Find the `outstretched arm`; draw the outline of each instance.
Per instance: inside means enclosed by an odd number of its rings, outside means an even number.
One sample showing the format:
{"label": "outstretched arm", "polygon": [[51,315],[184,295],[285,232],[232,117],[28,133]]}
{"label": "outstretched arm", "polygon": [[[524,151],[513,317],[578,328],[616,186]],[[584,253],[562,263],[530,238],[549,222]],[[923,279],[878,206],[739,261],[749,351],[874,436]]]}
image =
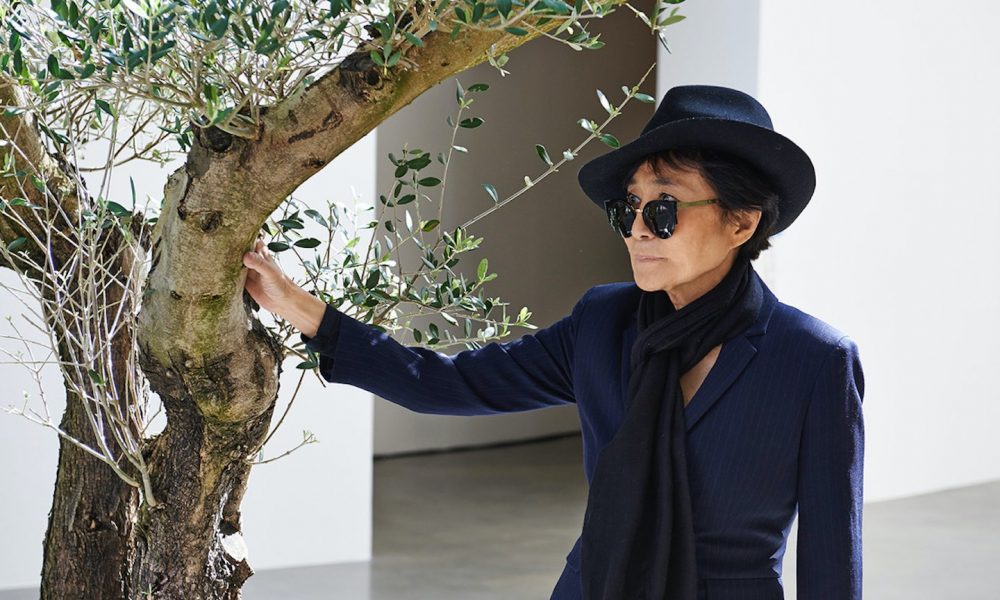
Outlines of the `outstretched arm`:
{"label": "outstretched arm", "polygon": [[384,332],[327,306],[315,338],[301,334],[302,342],[320,354],[320,374],[328,381],[354,385],[416,412],[457,415],[471,415],[523,411],[574,402],[572,369],[574,338],[586,293],[571,313],[548,327],[509,342],[493,342],[477,349],[448,354],[417,346],[402,345]]}
{"label": "outstretched arm", "polygon": [[302,342],[320,355],[320,373],[327,381],[350,384],[417,412],[459,415],[487,414],[531,410],[575,401],[572,382],[573,346],[581,312],[589,292],[578,302],[572,313],[546,328],[509,342],[493,342],[480,348],[450,355],[418,346],[404,346],[379,329],[350,317],[305,291],[284,275],[262,241],[257,240],[254,250],[244,254],[244,263],[248,268],[246,289],[261,306],[279,315],[299,330]]}
{"label": "outstretched arm", "polygon": [[860,600],[862,592],[862,528],[864,427],[862,407],[864,378],[856,343],[844,335],[824,360],[807,412],[799,456],[798,501],[797,597],[805,599],[840,600]]}

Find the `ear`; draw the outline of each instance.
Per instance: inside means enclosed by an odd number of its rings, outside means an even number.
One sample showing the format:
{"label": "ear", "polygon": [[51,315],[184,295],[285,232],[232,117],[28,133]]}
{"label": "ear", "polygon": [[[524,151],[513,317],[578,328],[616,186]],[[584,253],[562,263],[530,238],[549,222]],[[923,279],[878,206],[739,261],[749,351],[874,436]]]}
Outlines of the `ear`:
{"label": "ear", "polygon": [[733,215],[732,221],[729,225],[728,230],[731,235],[732,241],[732,247],[738,247],[750,239],[756,230],[763,212],[758,209],[750,209],[746,210],[736,211]]}

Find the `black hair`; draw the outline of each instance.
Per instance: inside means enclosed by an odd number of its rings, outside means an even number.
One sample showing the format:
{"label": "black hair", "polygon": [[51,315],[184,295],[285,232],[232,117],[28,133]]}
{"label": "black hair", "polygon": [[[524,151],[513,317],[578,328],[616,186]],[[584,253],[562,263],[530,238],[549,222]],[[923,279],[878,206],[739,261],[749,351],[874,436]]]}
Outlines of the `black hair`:
{"label": "black hair", "polygon": [[710,184],[719,200],[723,219],[735,223],[745,211],[760,210],[761,216],[755,232],[739,249],[739,254],[753,260],[757,259],[762,251],[770,247],[769,237],[778,219],[779,211],[779,197],[768,180],[761,174],[759,170],[744,159],[722,151],[700,148],[671,149],[648,155],[639,160],[630,168],[622,181],[622,190],[626,190],[629,181],[643,163],[648,163],[657,175],[664,175],[660,170],[661,163],[675,170],[698,172]]}

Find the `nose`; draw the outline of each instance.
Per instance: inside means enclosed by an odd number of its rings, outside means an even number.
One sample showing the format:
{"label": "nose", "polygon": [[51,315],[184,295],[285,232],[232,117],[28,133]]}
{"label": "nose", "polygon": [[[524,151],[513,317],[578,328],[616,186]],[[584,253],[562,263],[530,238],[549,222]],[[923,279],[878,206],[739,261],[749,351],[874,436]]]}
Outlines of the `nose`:
{"label": "nose", "polygon": [[636,210],[636,214],[631,229],[631,237],[638,239],[651,239],[656,237],[646,224],[642,216],[642,206]]}

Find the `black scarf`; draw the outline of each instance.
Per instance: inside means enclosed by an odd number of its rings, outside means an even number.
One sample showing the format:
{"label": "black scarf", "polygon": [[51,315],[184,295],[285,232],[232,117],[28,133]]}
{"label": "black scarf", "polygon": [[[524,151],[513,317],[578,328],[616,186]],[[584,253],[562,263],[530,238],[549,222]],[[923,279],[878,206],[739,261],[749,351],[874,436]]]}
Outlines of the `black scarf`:
{"label": "black scarf", "polygon": [[590,487],[581,540],[581,572],[584,600],[696,600],[697,590],[694,531],[686,461],[684,406],[678,378],[701,360],[711,349],[741,332],[756,320],[764,295],[749,260],[739,257],[719,284],[677,311],[665,291],[642,292],[638,306],[638,335],[631,349],[631,367],[626,414],[619,430],[600,453]]}

